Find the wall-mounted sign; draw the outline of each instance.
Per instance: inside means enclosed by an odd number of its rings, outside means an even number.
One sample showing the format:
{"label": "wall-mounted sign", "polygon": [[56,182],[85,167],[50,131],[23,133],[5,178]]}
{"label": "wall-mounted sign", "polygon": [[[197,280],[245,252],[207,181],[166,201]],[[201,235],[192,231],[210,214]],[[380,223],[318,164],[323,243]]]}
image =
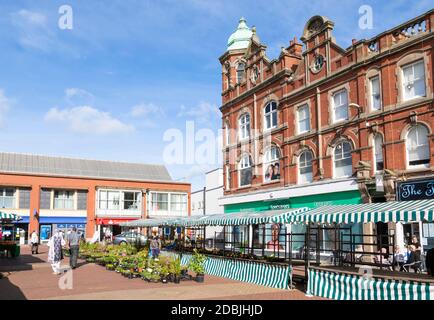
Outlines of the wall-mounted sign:
{"label": "wall-mounted sign", "polygon": [[418,200],[429,199],[434,199],[434,179],[424,180],[401,182],[397,183],[397,199],[400,201]]}

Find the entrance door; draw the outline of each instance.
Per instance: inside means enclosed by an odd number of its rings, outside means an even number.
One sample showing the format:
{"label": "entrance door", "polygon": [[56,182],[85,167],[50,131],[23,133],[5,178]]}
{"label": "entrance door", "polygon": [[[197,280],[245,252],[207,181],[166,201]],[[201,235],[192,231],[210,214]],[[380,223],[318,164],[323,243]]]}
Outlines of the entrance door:
{"label": "entrance door", "polygon": [[377,241],[377,249],[380,250],[380,248],[386,248],[389,246],[388,227],[388,223],[378,222],[376,223],[376,227],[377,233],[376,231]]}
{"label": "entrance door", "polygon": [[409,223],[407,224],[403,224],[404,237],[406,245],[411,243],[411,238],[414,236],[416,236],[420,242],[420,232],[419,223]]}
{"label": "entrance door", "polygon": [[40,241],[48,241],[50,239],[52,232],[52,226],[50,225],[41,225],[40,228]]}

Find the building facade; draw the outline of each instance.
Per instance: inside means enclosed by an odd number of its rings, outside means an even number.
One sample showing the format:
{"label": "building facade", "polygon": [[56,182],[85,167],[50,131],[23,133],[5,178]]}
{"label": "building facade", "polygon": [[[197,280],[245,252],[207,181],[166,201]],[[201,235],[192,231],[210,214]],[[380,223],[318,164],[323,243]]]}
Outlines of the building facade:
{"label": "building facade", "polygon": [[[221,167],[205,173],[205,186],[204,188],[191,193],[191,215],[194,216],[206,215],[223,214],[224,212],[224,207],[220,205],[219,201],[222,197],[224,192],[223,173],[223,169]],[[206,227],[206,238],[214,238],[216,232],[220,233],[222,229],[221,227]]]}
{"label": "building facade", "polygon": [[[339,46],[333,36],[334,23],[326,17],[314,16],[306,24],[299,42],[295,37],[288,46],[282,48],[278,58],[271,60],[266,56],[266,46],[260,41],[255,28],[249,29],[244,18],[240,20],[238,28],[229,39],[227,50],[220,58],[222,66],[222,122],[224,133],[224,174],[225,190],[220,202],[227,212],[243,210],[264,210],[306,206],[311,208],[326,204],[342,204],[380,202],[402,199],[402,190],[409,192],[412,184],[424,188],[416,198],[433,198],[434,174],[433,64],[434,52],[434,9],[368,40],[356,40],[346,49]],[[410,232],[422,236],[423,225],[396,227],[397,238]],[[370,227],[373,232],[386,233],[392,226],[377,225]]]}
{"label": "building facade", "polygon": [[118,224],[125,221],[149,217],[172,216],[188,216],[190,212],[190,184],[173,182],[165,166],[78,159],[7,153],[0,153],[0,207],[2,211],[19,214],[22,218],[18,226],[25,231],[27,236],[36,229],[42,241],[47,240],[54,229],[67,230],[74,226],[84,233],[86,238],[91,239],[96,232],[103,234],[109,228],[114,235],[122,231]]}

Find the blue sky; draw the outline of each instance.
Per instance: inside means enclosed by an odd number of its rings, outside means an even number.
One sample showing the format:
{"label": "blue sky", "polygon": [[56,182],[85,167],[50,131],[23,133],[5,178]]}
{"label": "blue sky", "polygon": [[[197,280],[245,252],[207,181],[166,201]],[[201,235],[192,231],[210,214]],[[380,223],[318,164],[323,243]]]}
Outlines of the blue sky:
{"label": "blue sky", "polygon": [[[228,37],[234,31],[241,16],[245,17],[249,26],[255,25],[261,41],[268,46],[269,58],[277,57],[280,47],[287,45],[294,36],[300,37],[305,23],[313,14],[325,15],[335,22],[334,36],[343,48],[349,47],[352,38],[368,38],[431,9],[432,1],[308,1],[258,1],[180,0],[146,1],[122,0],[100,1],[14,1],[0,2],[0,150],[6,151],[149,163],[164,163],[162,155],[167,142],[162,141],[164,132],[172,127],[185,131],[186,121],[195,121],[195,128],[209,128],[216,132],[221,126],[219,110],[221,85],[219,57],[224,53]],[[173,179],[192,181],[194,191],[203,185],[203,172],[218,167],[218,162],[209,164],[167,165]],[[374,15],[373,29],[365,30],[358,29],[359,7],[365,4],[372,6]],[[73,10],[73,30],[58,29],[59,6],[69,4]]]}

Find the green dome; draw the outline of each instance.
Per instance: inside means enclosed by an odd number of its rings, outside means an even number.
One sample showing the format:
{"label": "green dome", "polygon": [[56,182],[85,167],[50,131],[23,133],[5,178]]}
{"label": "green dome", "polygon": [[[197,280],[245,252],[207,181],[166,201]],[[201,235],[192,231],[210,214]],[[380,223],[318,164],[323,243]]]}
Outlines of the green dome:
{"label": "green dome", "polygon": [[249,43],[253,33],[247,25],[245,20],[246,19],[242,18],[239,20],[239,24],[237,30],[229,37],[227,46],[227,50],[231,50],[244,49],[248,48]]}

